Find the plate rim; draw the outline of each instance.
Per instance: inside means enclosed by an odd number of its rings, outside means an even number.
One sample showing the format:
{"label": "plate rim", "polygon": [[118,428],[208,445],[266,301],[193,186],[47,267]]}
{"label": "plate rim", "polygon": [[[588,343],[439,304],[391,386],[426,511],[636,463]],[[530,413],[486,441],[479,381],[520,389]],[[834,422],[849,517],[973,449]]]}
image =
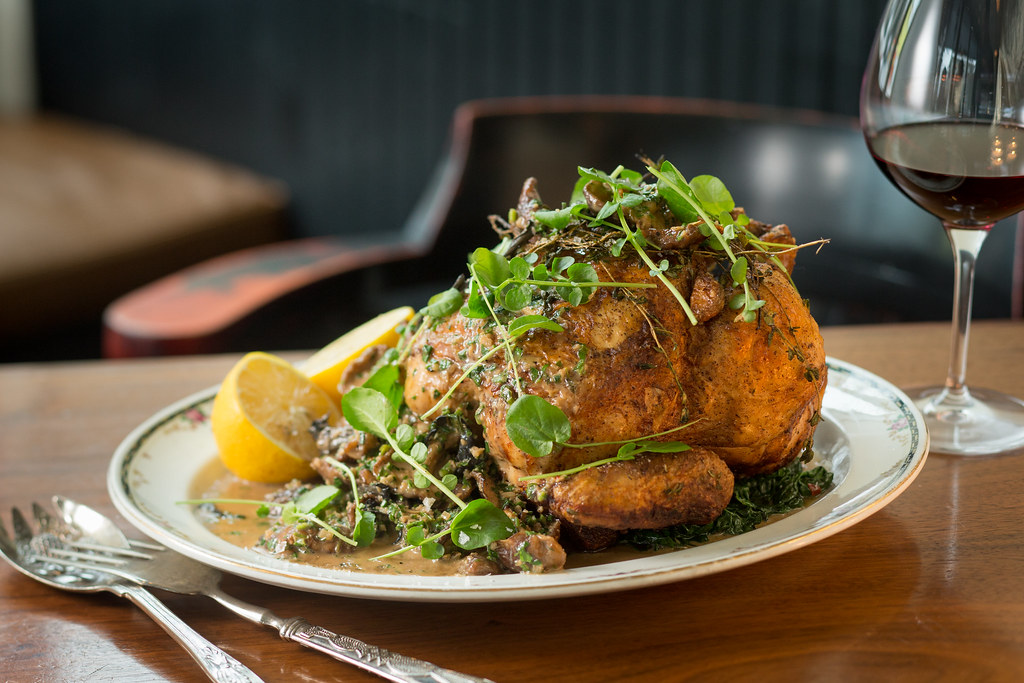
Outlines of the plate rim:
{"label": "plate rim", "polygon": [[[888,478],[878,480],[881,490],[832,520],[836,507],[815,520],[821,524],[770,542],[755,543],[722,557],[696,563],[664,563],[660,566],[615,571],[616,566],[643,560],[615,561],[597,566],[605,569],[592,576],[577,577],[572,569],[540,575],[497,575],[493,577],[432,577],[351,573],[352,578],[298,574],[237,560],[166,531],[137,504],[127,482],[133,454],[139,451],[145,439],[173,418],[212,399],[220,385],[212,385],[169,404],[135,427],[116,448],[107,469],[107,490],[115,507],[135,529],[172,549],[225,572],[272,585],[327,595],[403,601],[448,602],[458,601],[493,602],[587,595],[663,584],[690,579],[744,566],[802,548],[831,536],[866,519],[889,504],[913,483],[928,457],[929,437],[923,418],[917,407],[902,391],[878,375],[853,364],[826,355],[830,376],[826,397],[832,384],[831,373],[837,371],[882,389],[898,402],[912,434],[912,446]],[[358,579],[369,576],[398,578],[398,584],[375,585]],[[686,548],[651,557],[671,557],[692,549]],[[723,540],[741,539],[772,525]],[[264,562],[293,563],[253,554]],[[522,582],[521,577],[546,577],[545,580]],[[521,578],[516,581],[501,582],[501,576]],[[826,497],[842,487],[842,481]],[[345,570],[323,570],[340,573]]]}

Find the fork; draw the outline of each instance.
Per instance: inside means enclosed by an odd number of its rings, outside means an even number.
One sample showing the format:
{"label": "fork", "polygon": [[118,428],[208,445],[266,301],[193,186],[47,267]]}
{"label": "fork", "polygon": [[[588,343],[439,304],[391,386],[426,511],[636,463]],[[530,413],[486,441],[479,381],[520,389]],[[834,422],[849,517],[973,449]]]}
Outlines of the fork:
{"label": "fork", "polygon": [[34,515],[41,529],[39,533],[34,532],[19,508],[12,508],[13,540],[0,519],[0,555],[20,572],[49,586],[69,591],[92,592],[106,591],[130,600],[152,618],[188,652],[211,680],[221,683],[262,683],[262,679],[228,654],[208,641],[192,629],[143,586],[96,567],[86,568],[71,565],[49,557],[40,557],[40,550],[45,554],[48,548],[62,543],[54,533],[56,525],[51,517],[38,505],[33,504]]}
{"label": "fork", "polygon": [[[494,683],[488,679],[468,675],[370,645],[351,637],[339,635],[310,623],[302,617],[281,618],[269,610],[240,600],[223,592],[220,587],[221,571],[154,543],[128,541],[112,521],[82,504],[55,496],[55,504],[62,513],[69,532],[62,545],[51,545],[46,550],[46,555],[68,565],[88,569],[100,569],[132,582],[177,593],[208,596],[235,614],[249,621],[275,628],[280,636],[397,683]],[[89,534],[89,529],[99,529],[104,542]],[[88,530],[75,522],[81,517],[88,519]]]}

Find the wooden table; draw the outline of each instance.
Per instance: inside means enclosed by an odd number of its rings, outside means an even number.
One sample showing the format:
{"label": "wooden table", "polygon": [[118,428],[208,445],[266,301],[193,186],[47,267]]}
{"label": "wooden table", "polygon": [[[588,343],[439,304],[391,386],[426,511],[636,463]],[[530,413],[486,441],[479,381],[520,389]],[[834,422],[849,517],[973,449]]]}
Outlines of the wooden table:
{"label": "wooden table", "polygon": [[[1023,680],[1024,674],[1024,452],[995,458],[968,460],[932,455],[915,483],[897,500],[860,524],[815,544],[754,565],[680,583],[592,597],[500,604],[407,604],[321,596],[269,587],[230,576],[224,583],[228,591],[286,616],[302,615],[337,632],[497,681],[681,681]],[[105,467],[115,446],[138,423],[171,401],[219,381],[235,357],[211,357],[0,366],[0,479],[5,519],[9,505],[25,506],[59,492],[116,516],[105,489]],[[127,602],[108,595],[80,596],[52,590],[0,565],[0,681],[205,681],[190,659],[154,623]],[[268,681],[378,680],[279,638],[272,631],[243,622],[205,598],[164,595],[169,607]],[[827,352],[875,372],[901,386],[942,381],[950,331],[945,323],[826,329]],[[969,377],[975,384],[1024,395],[1024,322],[978,323],[973,330]]]}

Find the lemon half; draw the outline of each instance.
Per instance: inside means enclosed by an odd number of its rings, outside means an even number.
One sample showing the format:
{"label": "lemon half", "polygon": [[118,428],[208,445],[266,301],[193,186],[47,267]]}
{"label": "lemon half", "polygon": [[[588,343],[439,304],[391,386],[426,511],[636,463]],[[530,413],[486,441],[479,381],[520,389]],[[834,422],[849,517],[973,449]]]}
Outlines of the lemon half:
{"label": "lemon half", "polygon": [[404,306],[381,314],[351,330],[322,348],[297,367],[333,398],[338,403],[341,397],[338,388],[340,377],[346,367],[370,346],[381,344],[391,347],[396,346],[400,338],[396,328],[409,320],[415,311],[410,307]]}
{"label": "lemon half", "polygon": [[326,415],[332,424],[340,420],[340,411],[335,402],[325,391],[285,360],[267,353],[251,352],[240,359],[226,377],[215,397],[211,413],[211,427],[223,464],[236,475],[251,481],[274,483],[286,482],[294,478],[308,478],[314,474],[308,463],[319,454],[310,427],[313,421]]}

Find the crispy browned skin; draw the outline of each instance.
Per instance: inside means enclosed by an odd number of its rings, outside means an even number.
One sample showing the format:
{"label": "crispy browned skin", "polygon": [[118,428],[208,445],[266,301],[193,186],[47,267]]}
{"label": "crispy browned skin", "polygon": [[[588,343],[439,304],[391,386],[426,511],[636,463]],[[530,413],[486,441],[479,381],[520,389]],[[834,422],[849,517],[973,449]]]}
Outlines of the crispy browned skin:
{"label": "crispy browned skin", "polygon": [[699,448],[676,454],[641,454],[632,461],[618,462],[586,470],[555,482],[549,489],[549,508],[552,513],[573,524],[611,529],[657,529],[679,523],[706,524],[716,519],[732,497],[734,479],[732,473],[720,458],[711,451]]}
{"label": "crispy browned skin", "polygon": [[[771,269],[758,288],[757,295],[767,300],[759,323],[735,322],[729,309],[701,325],[691,326],[672,295],[661,287],[623,296],[610,288],[599,288],[588,302],[577,307],[558,304],[563,332],[533,331],[518,343],[524,352],[517,365],[525,392],[543,397],[563,410],[573,425],[573,442],[580,444],[638,438],[677,427],[689,419],[696,424],[662,439],[714,447],[735,472],[745,475],[774,470],[792,458],[814,431],[810,418],[820,405],[825,379],[824,352],[816,323],[783,274]],[[545,458],[534,458],[515,448],[504,429],[510,375],[499,360],[497,370],[482,373],[480,386],[467,379],[449,405],[468,405],[483,423],[491,452],[510,482],[524,475],[563,470],[613,455],[618,445],[557,449]],[[417,414],[428,410],[468,364],[496,343],[493,334],[484,330],[483,322],[454,314],[424,336],[423,343],[433,348],[429,363],[413,352],[408,362],[407,403]],[[649,282],[646,269],[629,259],[598,263],[603,280]],[[674,280],[683,291],[689,291],[683,278]],[[664,331],[654,335],[652,326]]]}
{"label": "crispy browned skin", "polygon": [[[700,324],[692,325],[671,292],[662,284],[650,289],[596,288],[588,302],[574,307],[552,297],[521,313],[542,313],[560,322],[563,332],[533,330],[515,342],[522,352],[515,365],[524,392],[542,397],[562,410],[572,423],[572,444],[597,444],[580,448],[557,447],[547,457],[533,458],[515,446],[504,429],[505,417],[515,394],[512,369],[500,351],[491,359],[493,366],[461,384],[447,407],[474,412],[484,431],[490,453],[508,481],[516,484],[522,476],[561,471],[615,455],[622,440],[643,438],[692,422],[690,427],[656,438],[684,442],[699,449],[677,455],[658,455],[671,466],[655,471],[649,458],[592,468],[549,486],[548,507],[574,525],[622,529],[651,524],[701,523],[715,500],[723,508],[728,501],[725,471],[741,476],[773,471],[792,460],[810,442],[826,382],[825,354],[817,325],[782,269],[760,262],[752,287],[755,296],[766,301],[755,322],[736,322],[734,310],[718,305],[738,292],[709,258],[686,249],[660,251],[656,257],[670,259],[669,279],[699,312]],[[499,342],[483,322],[455,314],[437,324],[420,339],[407,364],[406,401],[416,414],[428,410],[471,362]],[[591,262],[602,281],[652,283],[648,267],[627,249],[616,259],[603,250],[570,252],[579,261]],[[552,254],[539,238],[526,246],[544,258]],[[699,457],[705,469],[688,466]],[[661,491],[678,489],[680,495],[661,495]]]}

